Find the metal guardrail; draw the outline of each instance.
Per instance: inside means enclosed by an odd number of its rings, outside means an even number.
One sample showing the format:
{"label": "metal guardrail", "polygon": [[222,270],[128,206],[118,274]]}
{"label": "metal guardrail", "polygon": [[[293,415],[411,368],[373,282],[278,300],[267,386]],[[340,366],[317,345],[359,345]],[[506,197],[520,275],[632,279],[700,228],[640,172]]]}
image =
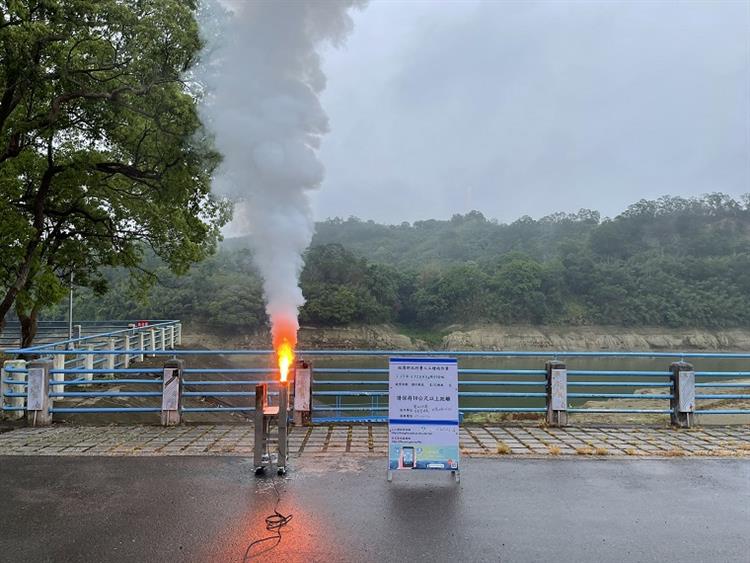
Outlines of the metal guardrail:
{"label": "metal guardrail", "polygon": [[[125,330],[137,325],[141,320],[106,320],[102,321],[76,321],[73,327],[76,341],[79,337],[101,336],[119,330]],[[58,343],[69,338],[69,321],[43,321],[38,321],[34,341],[36,343],[34,347],[47,346]],[[17,349],[21,344],[21,326],[18,320],[8,319],[0,335],[0,352],[6,353],[11,349]],[[150,325],[174,322],[169,320],[150,320]]]}
{"label": "metal guardrail", "polygon": [[[246,389],[264,381],[274,383],[277,370],[267,367],[226,368],[200,367],[201,358],[208,356],[272,357],[272,350],[190,350],[174,349],[181,339],[181,324],[177,321],[161,321],[142,328],[128,328],[10,351],[16,354],[50,357],[54,363],[49,384],[52,414],[157,413],[161,411],[161,386],[161,367],[130,367],[130,361],[148,356],[189,357],[197,365],[184,369],[182,412],[187,413],[248,413],[254,411],[254,392]],[[304,350],[296,352],[300,358],[321,358],[321,365],[331,361],[371,359],[382,363],[384,367],[316,366],[313,392],[314,408],[317,422],[350,422],[385,421],[388,407],[387,356],[445,356],[487,360],[517,358],[543,360],[547,359],[608,358],[644,358],[672,360],[750,360],[750,353],[457,351],[365,350]],[[647,414],[673,414],[671,402],[676,396],[670,370],[594,370],[568,369],[566,387],[569,413]],[[461,413],[547,413],[547,369],[459,368],[459,409]],[[750,378],[750,371],[695,371],[695,413],[699,415],[726,414],[749,415],[750,408],[700,409],[701,402],[709,400],[750,400],[750,393],[718,393],[722,389],[750,389],[750,383],[715,381],[726,378]],[[7,364],[2,373],[2,412],[19,414],[25,410],[25,368]],[[654,408],[584,407],[583,403],[591,399],[606,400],[628,399],[654,401]],[[153,405],[87,406],[91,399],[122,399],[152,400]],[[648,393],[632,392],[639,388],[662,390]],[[218,379],[212,376],[241,377],[237,379]],[[123,385],[139,389],[111,389]],[[210,399],[210,405],[200,403]]]}

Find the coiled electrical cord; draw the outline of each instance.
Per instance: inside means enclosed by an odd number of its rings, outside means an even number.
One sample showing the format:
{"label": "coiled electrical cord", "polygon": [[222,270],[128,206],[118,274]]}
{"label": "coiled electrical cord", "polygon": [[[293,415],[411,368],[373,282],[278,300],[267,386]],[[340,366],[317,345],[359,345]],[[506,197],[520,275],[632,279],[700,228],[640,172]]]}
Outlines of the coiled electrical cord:
{"label": "coiled electrical cord", "polygon": [[274,544],[256,555],[257,556],[269,552],[280,544],[282,538],[281,529],[285,526],[292,520],[293,515],[291,514],[285,516],[278,511],[278,506],[280,502],[281,498],[279,491],[276,485],[276,479],[272,478],[272,483],[276,496],[276,502],[274,506],[274,513],[265,517],[266,530],[275,534],[255,540],[248,545],[242,560],[244,563],[250,559],[249,555],[253,546],[276,539]]}

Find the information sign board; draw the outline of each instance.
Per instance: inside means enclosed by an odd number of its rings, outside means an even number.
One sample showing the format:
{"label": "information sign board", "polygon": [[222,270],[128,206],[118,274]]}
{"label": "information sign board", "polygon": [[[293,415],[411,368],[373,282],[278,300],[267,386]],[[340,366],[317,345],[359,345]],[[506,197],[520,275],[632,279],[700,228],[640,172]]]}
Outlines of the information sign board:
{"label": "information sign board", "polygon": [[402,358],[394,357],[389,360],[389,470],[416,469],[448,470],[457,471],[459,466],[458,368],[456,359],[446,358]]}

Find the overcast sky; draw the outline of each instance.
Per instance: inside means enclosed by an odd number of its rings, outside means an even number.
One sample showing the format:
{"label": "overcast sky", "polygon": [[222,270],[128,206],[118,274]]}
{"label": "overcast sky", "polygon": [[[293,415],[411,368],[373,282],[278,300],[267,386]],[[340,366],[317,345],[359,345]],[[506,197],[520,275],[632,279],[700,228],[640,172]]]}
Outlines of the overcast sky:
{"label": "overcast sky", "polygon": [[317,218],[353,216],[395,223],[427,218],[445,218],[474,209],[502,221],[588,207],[612,216],[640,198],[722,191],[735,195],[750,192],[750,1],[699,2],[611,1],[588,2],[374,1],[363,11],[354,13],[355,27],[344,48],[324,52],[328,85],[321,101],[330,117],[331,133],[324,139],[321,156],[327,170],[326,181],[313,199]]}

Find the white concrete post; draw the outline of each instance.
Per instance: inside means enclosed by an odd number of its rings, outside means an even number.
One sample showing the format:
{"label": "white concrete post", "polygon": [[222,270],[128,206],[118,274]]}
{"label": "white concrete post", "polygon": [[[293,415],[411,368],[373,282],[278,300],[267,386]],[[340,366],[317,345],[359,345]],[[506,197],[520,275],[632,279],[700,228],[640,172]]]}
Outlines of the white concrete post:
{"label": "white concrete post", "polygon": [[[156,330],[152,328],[152,329],[149,330],[150,334],[150,346],[151,344],[150,350],[154,351],[155,349],[156,351]],[[151,357],[155,357],[155,355],[151,353]]]}
{"label": "white concrete post", "polygon": [[[110,353],[106,355],[106,370],[115,370],[116,355],[115,353]],[[111,337],[108,340],[108,349],[114,351],[116,348],[116,339]],[[112,371],[107,373],[107,375],[113,378],[115,377],[114,371]]]}
{"label": "white concrete post", "polygon": [[130,356],[129,352],[130,348],[130,334],[125,332],[123,343],[123,349],[125,353],[123,357],[123,367],[128,369],[130,361]]}
{"label": "white concrete post", "polygon": [[176,342],[179,347],[182,343],[182,327],[181,323],[177,323],[176,327],[177,329],[177,335]]}
{"label": "white concrete post", "polygon": [[[60,370],[65,369],[65,362],[66,358],[65,354],[54,354],[52,361],[52,370]],[[65,381],[65,374],[61,373],[56,373],[52,374],[52,381]],[[65,385],[53,385],[52,390],[53,393],[61,393],[65,391]],[[51,400],[51,404],[54,404],[54,400],[55,399]]]}
{"label": "white concrete post", "polygon": [[175,326],[170,324],[169,329],[169,347],[170,349],[174,349],[175,345]]}
{"label": "white concrete post", "polygon": [[166,328],[162,326],[159,330],[160,334],[160,349],[162,350],[166,350]]}
{"label": "white concrete post", "polygon": [[[3,407],[20,408],[24,408],[25,401],[24,397],[5,397],[6,392],[24,393],[27,390],[25,385],[8,384],[3,381],[8,380],[12,380],[21,382],[25,382],[27,378],[26,373],[10,372],[5,371],[7,368],[18,369],[26,369],[26,360],[6,360],[0,370],[0,403]],[[16,420],[22,418],[24,414],[23,410],[13,410],[11,411],[0,411],[0,418],[6,418],[12,420]]]}
{"label": "white concrete post", "polygon": [[[84,370],[94,370],[94,354],[84,354]],[[94,374],[90,371],[86,372],[88,373],[84,373],[82,378],[88,381],[92,380]],[[94,345],[88,345],[83,348],[89,351],[94,351]]]}
{"label": "white concrete post", "polygon": [[[144,350],[144,334],[143,330],[138,331],[138,336],[139,350]],[[144,354],[141,352],[139,355],[139,361],[142,362],[144,361]]]}

